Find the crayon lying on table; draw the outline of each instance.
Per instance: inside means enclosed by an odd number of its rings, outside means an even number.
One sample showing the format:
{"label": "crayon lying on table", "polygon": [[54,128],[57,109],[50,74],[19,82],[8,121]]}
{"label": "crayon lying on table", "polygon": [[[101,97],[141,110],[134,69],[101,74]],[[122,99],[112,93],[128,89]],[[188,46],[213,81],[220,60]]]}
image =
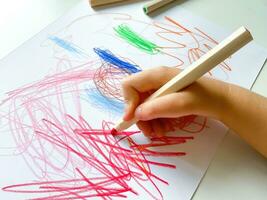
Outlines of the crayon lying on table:
{"label": "crayon lying on table", "polygon": [[115,3],[127,1],[128,0],[90,0],[90,3],[92,7],[102,6]]}

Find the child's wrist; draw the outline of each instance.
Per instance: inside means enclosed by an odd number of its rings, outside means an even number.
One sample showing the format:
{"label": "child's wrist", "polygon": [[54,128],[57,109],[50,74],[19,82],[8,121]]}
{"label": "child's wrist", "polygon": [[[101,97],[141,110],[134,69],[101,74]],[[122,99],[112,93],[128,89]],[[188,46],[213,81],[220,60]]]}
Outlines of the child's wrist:
{"label": "child's wrist", "polygon": [[231,88],[231,84],[226,83],[221,81],[216,81],[214,82],[213,83],[213,93],[212,104],[209,105],[211,117],[217,120],[224,122],[225,116],[227,116],[229,111],[230,105],[230,101],[231,99],[230,94]]}
{"label": "child's wrist", "polygon": [[229,114],[230,110],[231,112],[231,99],[233,98],[231,92],[232,94],[232,85],[227,83],[224,84],[224,89],[221,94],[222,94],[220,98],[220,105],[218,111],[218,115],[217,113],[218,120],[222,121],[224,124]]}

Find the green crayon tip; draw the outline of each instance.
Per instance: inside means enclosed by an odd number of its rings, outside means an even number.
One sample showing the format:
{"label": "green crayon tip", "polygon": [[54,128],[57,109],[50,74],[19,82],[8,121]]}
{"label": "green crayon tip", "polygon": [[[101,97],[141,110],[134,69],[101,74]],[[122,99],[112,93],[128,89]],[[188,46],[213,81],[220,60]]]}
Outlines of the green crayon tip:
{"label": "green crayon tip", "polygon": [[148,11],[146,6],[144,6],[143,9],[144,13],[147,14],[147,10]]}

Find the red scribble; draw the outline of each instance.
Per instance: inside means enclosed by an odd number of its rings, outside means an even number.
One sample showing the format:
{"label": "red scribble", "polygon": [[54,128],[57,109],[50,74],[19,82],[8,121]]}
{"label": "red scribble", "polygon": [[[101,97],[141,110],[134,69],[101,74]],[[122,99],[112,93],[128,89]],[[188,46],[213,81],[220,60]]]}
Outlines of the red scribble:
{"label": "red scribble", "polygon": [[[101,61],[90,61],[74,67],[72,60],[64,55],[55,57],[58,63],[53,74],[45,77],[41,80],[24,86],[7,93],[7,97],[0,103],[1,117],[6,124],[6,132],[12,134],[15,144],[16,156],[21,156],[31,171],[37,179],[28,182],[3,187],[2,190],[9,192],[32,194],[37,194],[33,199],[51,200],[76,199],[87,199],[93,197],[105,199],[125,198],[132,194],[137,196],[144,192],[153,199],[163,199],[164,197],[158,184],[168,185],[169,183],[158,172],[158,168],[176,169],[174,164],[157,161],[156,157],[177,157],[186,155],[185,152],[175,150],[171,151],[160,147],[183,144],[194,139],[194,133],[201,133],[207,127],[207,118],[191,115],[169,121],[170,130],[182,130],[187,136],[166,136],[159,138],[155,137],[144,143],[138,143],[135,139],[141,131],[129,131],[116,133],[114,138],[111,132],[114,123],[104,120],[98,121],[100,127],[94,127],[90,124],[95,124],[95,113],[85,111],[89,108],[87,100],[83,102],[86,85],[91,84],[107,98],[114,98],[122,102],[122,95],[120,89],[120,80],[129,74]],[[179,32],[173,32],[159,24],[155,24],[156,27],[173,34],[189,34],[194,38],[196,34],[184,29]],[[174,48],[184,48],[188,45],[169,40],[178,45]],[[203,37],[212,41],[208,36],[202,33]],[[162,37],[163,31],[157,34]],[[176,26],[181,29],[180,25]]]}
{"label": "red scribble", "polygon": [[[154,138],[151,143],[147,144],[138,145],[128,136],[141,133],[139,131],[125,132],[125,136],[119,139],[114,137],[109,133],[113,124],[103,121],[101,129],[94,129],[81,117],[77,120],[70,116],[65,116],[72,131],[67,131],[61,126],[43,118],[42,122],[47,129],[42,131],[36,129],[35,135],[43,144],[47,143],[53,146],[53,150],[57,150],[59,154],[63,154],[66,159],[64,163],[60,168],[56,167],[46,155],[40,155],[39,159],[49,166],[53,165],[54,171],[61,174],[62,179],[53,181],[43,181],[9,186],[3,187],[3,191],[29,193],[40,193],[44,194],[49,193],[49,195],[38,199],[84,199],[96,196],[105,199],[111,199],[114,197],[127,197],[126,193],[129,192],[138,195],[138,191],[130,186],[130,182],[135,182],[152,197],[156,199],[164,198],[156,184],[156,180],[168,185],[167,181],[163,180],[150,169],[153,165],[162,167],[175,168],[174,165],[152,161],[147,158],[150,156],[175,156],[186,155],[178,152],[174,153],[166,152],[162,153],[155,151],[151,152],[147,150],[143,151],[139,150],[145,146],[155,146],[155,142],[159,142],[166,145],[178,143],[193,138],[175,137],[172,138],[168,137],[160,139]],[[144,185],[144,183],[153,185],[155,191],[148,191]],[[73,177],[69,177],[70,173],[63,173],[68,168],[72,168]],[[43,179],[51,178],[45,167],[42,172],[47,175]],[[134,144],[135,146],[130,146],[126,144]]]}
{"label": "red scribble", "polygon": [[123,102],[123,98],[121,88],[121,80],[129,75],[126,71],[119,68],[114,68],[111,64],[105,63],[103,63],[96,71],[95,75],[94,76],[94,82],[95,86],[100,93],[104,96],[108,98],[115,99],[118,101]]}
{"label": "red scribble", "polygon": [[[91,62],[59,72],[34,83],[9,92],[7,97],[1,104],[1,109],[6,109],[6,114],[0,116],[6,120],[16,145],[17,155],[22,156],[29,168],[38,179],[31,182],[7,186],[1,189],[8,192],[25,193],[37,193],[42,195],[33,199],[87,199],[91,197],[98,197],[104,199],[112,199],[118,197],[126,197],[131,193],[138,196],[142,189],[153,199],[163,199],[163,195],[158,186],[160,182],[168,186],[168,181],[161,178],[154,167],[160,167],[174,169],[176,165],[154,161],[153,157],[185,156],[186,152],[160,150],[156,148],[181,144],[193,139],[193,136],[167,136],[160,138],[151,138],[150,142],[141,144],[138,143],[132,138],[141,131],[118,132],[115,137],[110,133],[114,124],[103,120],[100,128],[94,128],[88,122],[94,115],[87,116],[87,121],[83,116],[83,105],[82,96],[84,84],[93,83],[99,77],[106,79],[116,78],[116,76],[108,76],[104,73],[100,75],[103,63],[97,61]],[[190,129],[191,124],[197,123],[195,115],[174,120],[172,126],[183,130]],[[202,128],[191,132],[199,132],[206,127],[205,123],[199,123]],[[134,182],[135,187],[131,186]],[[109,65],[111,71],[112,66]],[[71,106],[73,110],[68,107]]]}

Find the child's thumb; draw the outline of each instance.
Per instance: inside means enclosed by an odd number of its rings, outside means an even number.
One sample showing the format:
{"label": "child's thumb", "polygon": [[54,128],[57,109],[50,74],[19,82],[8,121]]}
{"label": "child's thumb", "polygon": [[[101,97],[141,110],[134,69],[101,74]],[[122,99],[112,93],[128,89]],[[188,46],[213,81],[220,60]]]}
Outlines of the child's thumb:
{"label": "child's thumb", "polygon": [[188,108],[188,103],[184,101],[183,95],[179,93],[175,93],[167,95],[166,95],[162,97],[159,97],[155,99],[142,103],[144,104],[139,105],[135,111],[135,115],[136,119],[143,121],[152,120],[152,119],[161,118],[173,118],[182,116],[187,115],[189,111]]}

